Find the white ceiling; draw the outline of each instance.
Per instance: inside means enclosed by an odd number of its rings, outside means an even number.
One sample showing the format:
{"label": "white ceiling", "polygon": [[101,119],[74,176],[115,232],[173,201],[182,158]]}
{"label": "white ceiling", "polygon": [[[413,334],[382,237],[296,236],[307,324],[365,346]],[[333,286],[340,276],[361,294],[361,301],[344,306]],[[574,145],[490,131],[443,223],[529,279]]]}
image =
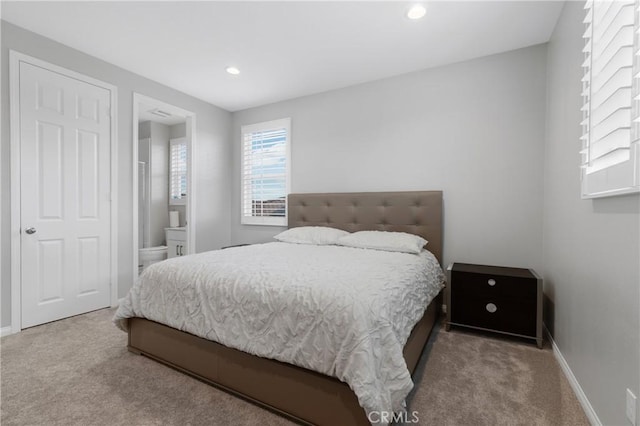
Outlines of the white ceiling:
{"label": "white ceiling", "polygon": [[[427,1],[427,16],[420,21],[409,21],[404,14],[410,3],[401,1],[353,2],[280,2],[216,1],[184,2],[149,1],[141,2],[12,2],[2,1],[2,19],[228,110],[234,111],[383,78],[541,43],[548,41],[563,5],[561,1],[473,1],[467,2]],[[237,76],[226,74],[225,68],[231,65],[238,67],[242,73]]]}

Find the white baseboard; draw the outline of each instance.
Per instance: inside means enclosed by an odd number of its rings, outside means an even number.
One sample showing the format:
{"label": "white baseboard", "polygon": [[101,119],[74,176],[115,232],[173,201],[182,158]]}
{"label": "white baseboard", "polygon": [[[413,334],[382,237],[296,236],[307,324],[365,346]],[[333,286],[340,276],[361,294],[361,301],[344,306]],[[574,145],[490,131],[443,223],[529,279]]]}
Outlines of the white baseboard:
{"label": "white baseboard", "polygon": [[544,329],[547,337],[551,343],[554,355],[573,390],[587,417],[592,426],[603,426],[587,397],[565,359],[546,326],[545,324]]}
{"label": "white baseboard", "polygon": [[[13,334],[11,325],[6,327],[4,327],[0,328],[0,337],[2,337]],[[117,300],[115,305],[111,306],[111,308],[116,308],[121,304],[124,299],[125,298],[121,298]]]}

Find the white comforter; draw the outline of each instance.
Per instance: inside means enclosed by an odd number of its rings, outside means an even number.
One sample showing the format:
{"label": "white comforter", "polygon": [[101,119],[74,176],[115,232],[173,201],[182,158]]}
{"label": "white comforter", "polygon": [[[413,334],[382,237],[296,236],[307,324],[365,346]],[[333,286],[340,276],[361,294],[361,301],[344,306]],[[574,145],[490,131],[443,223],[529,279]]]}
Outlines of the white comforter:
{"label": "white comforter", "polygon": [[400,411],[413,384],[403,356],[403,348],[413,327],[422,316],[427,306],[444,285],[443,273],[435,257],[426,250],[419,255],[342,247],[302,245],[276,242],[214,251],[167,260],[150,266],[141,276],[117,310],[114,320],[121,329],[126,330],[126,317],[146,318],[249,353],[286,362],[335,377],[347,383],[355,393],[365,411]]}

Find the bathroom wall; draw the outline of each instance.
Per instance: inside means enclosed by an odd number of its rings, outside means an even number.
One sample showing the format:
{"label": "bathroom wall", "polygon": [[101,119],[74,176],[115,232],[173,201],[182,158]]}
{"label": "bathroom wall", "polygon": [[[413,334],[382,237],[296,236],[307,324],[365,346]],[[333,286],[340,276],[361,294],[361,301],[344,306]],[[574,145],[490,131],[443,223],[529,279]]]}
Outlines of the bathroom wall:
{"label": "bathroom wall", "polygon": [[[138,144],[138,213],[138,248],[150,247],[149,238],[150,228],[148,197],[147,193],[150,180],[149,178],[150,166],[150,157],[151,149],[150,144],[151,140],[148,136],[139,139]],[[148,131],[146,133],[150,133],[150,126],[139,125],[139,127],[147,127]]]}
{"label": "bathroom wall", "polygon": [[[148,166],[150,176],[149,185],[150,207],[149,216],[150,242],[149,247],[161,246],[165,244],[165,233],[164,228],[169,227],[169,200],[168,196],[169,188],[169,178],[168,174],[169,160],[169,149],[170,127],[160,123],[147,121],[139,123],[139,139],[151,138]],[[139,153],[141,162],[146,155]],[[142,150],[143,145],[139,146]]]}
{"label": "bathroom wall", "polygon": [[178,123],[180,124],[176,124],[169,127],[169,135],[170,139],[173,139],[182,137],[186,137],[186,123]]}

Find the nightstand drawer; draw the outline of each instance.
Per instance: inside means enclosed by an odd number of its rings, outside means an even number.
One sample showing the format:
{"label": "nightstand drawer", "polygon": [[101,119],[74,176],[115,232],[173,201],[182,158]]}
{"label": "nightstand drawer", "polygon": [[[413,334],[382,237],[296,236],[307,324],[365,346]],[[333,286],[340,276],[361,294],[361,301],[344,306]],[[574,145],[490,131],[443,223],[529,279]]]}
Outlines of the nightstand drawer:
{"label": "nightstand drawer", "polygon": [[452,297],[496,297],[524,299],[535,301],[537,296],[537,280],[534,278],[528,278],[508,276],[493,274],[485,274],[477,273],[452,271],[452,280],[455,284],[451,286]]}
{"label": "nightstand drawer", "polygon": [[537,302],[535,298],[526,300],[518,300],[510,298],[491,297],[477,298],[470,298],[462,297],[456,299],[451,308],[451,323],[502,332],[532,337],[536,337],[536,310]]}

